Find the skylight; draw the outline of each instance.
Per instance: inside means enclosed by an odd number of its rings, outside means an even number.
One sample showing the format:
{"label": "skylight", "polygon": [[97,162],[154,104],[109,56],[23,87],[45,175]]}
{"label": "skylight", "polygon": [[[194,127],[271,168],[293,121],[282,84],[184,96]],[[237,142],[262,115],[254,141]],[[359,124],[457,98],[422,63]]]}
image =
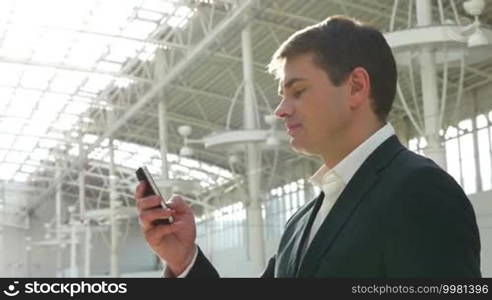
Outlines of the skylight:
{"label": "skylight", "polygon": [[[157,46],[152,40],[153,33],[160,27],[184,27],[194,12],[177,0],[18,0],[1,0],[0,5],[0,166],[3,180],[26,181],[40,161],[48,158],[50,149],[63,142],[63,132],[74,128],[82,115],[94,102],[100,92],[112,85],[126,87],[133,82],[119,74],[124,63],[131,59],[152,60]],[[101,155],[103,151],[93,153]]]}
{"label": "skylight", "polygon": [[[233,179],[233,175],[227,170],[203,162],[188,158],[180,157],[171,153],[167,155],[167,159],[170,163],[169,166],[169,175],[171,179],[197,180],[202,187],[205,188],[221,185]],[[156,176],[161,176],[161,164],[160,153],[157,149],[117,140],[113,140],[115,165],[126,167],[132,169],[136,169],[142,165],[146,165],[151,173]],[[103,161],[109,164],[110,160],[107,146],[109,140],[104,140],[101,147],[98,148],[89,155],[89,159]],[[74,145],[68,154],[76,156],[79,154],[78,145]],[[97,137],[93,135],[86,134],[83,140],[87,142],[95,141]]]}

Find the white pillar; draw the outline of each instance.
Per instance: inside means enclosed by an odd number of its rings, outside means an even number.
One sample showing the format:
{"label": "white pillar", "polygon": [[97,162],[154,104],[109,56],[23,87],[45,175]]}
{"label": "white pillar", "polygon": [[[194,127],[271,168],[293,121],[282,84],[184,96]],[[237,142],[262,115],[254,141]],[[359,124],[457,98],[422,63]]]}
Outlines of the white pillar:
{"label": "white pillar", "polygon": [[3,209],[0,209],[0,217],[1,215],[0,224],[0,275],[1,277],[5,277],[7,276],[6,272],[6,268],[5,261],[6,253],[4,239],[4,223],[3,223],[6,218],[5,211],[5,182],[3,181],[1,182],[0,201],[0,205]]}
{"label": "white pillar", "polygon": [[[90,234],[91,236],[90,227],[90,223],[88,219],[86,221],[86,212],[85,203],[86,199],[85,194],[85,166],[81,166],[79,173],[79,205],[80,219],[84,227],[84,250],[83,259],[84,263],[83,270],[83,277],[90,277]],[[79,144],[79,155],[81,159],[85,158],[85,149],[83,143],[83,136],[81,133]]]}
{"label": "white pillar", "polygon": [[[79,209],[80,219],[82,222],[82,226],[84,226],[84,241],[83,248],[84,246],[83,261],[84,262],[83,269],[83,277],[90,277],[90,224],[89,220],[86,220],[86,212],[85,203],[86,199],[85,194],[85,167],[83,166],[80,168],[78,181],[79,187]],[[84,159],[86,154],[85,149],[83,143],[83,136],[81,133],[79,143],[79,155],[81,159]]]}
{"label": "white pillar", "polygon": [[5,270],[5,262],[6,252],[4,246],[4,235],[3,231],[4,229],[3,224],[0,223],[0,275],[1,277],[5,277],[7,276]]}
{"label": "white pillar", "polygon": [[[168,149],[167,145],[168,141],[167,113],[164,90],[162,90],[157,93],[158,111],[158,127],[161,163],[161,175],[159,179],[162,184],[159,188],[163,198],[164,198],[166,202],[171,195],[171,188],[168,184],[169,180],[169,171],[167,157]],[[163,80],[166,74],[166,61],[164,49],[157,49],[155,54],[154,77],[154,81],[155,85],[158,85],[160,80]],[[158,263],[162,264],[162,261],[156,256]]]}
{"label": "white pillar", "polygon": [[[85,206],[85,167],[83,166],[80,168],[78,181],[79,187],[79,211],[81,220],[84,220],[86,211]],[[80,136],[79,145],[78,144],[79,152],[79,156],[83,161],[85,158],[85,150],[83,145],[82,136]]]}
{"label": "white pillar", "polygon": [[32,262],[31,263],[31,258],[32,252],[31,254],[32,248],[32,240],[30,236],[26,237],[26,277],[28,277],[28,278],[32,276],[31,266]]}
{"label": "white pillar", "polygon": [[84,223],[85,228],[84,239],[85,237],[84,244],[84,277],[88,278],[89,276],[90,278],[90,272],[91,252],[90,254],[91,248],[91,231],[90,224],[88,221],[85,225]]}
{"label": "white pillar", "polygon": [[[249,250],[250,256],[255,272],[260,273],[263,269],[265,265],[264,245],[263,222],[261,211],[261,201],[260,197],[261,179],[261,151],[257,145],[253,143],[246,144],[247,173],[247,177],[249,200],[247,207],[247,214]],[[258,126],[258,121],[256,117],[256,104],[254,87],[253,68],[253,58],[251,42],[251,25],[248,24],[243,30],[241,34],[243,62],[244,89],[245,93],[244,116],[244,129],[256,129]]]}
{"label": "white pillar", "polygon": [[77,225],[75,219],[73,215],[74,211],[71,211],[70,214],[71,214],[70,219],[71,232],[70,251],[70,277],[74,278],[78,277],[77,264],[77,235],[76,237],[77,231]]}
{"label": "white pillar", "polygon": [[[436,68],[434,58],[434,53],[430,46],[423,46],[420,50],[419,58],[422,87],[422,94],[424,114],[425,134],[428,145],[424,150],[425,154],[433,160],[444,169],[446,169],[446,158],[445,149],[442,143],[442,139],[439,135],[439,118],[440,113]],[[428,26],[432,24],[432,2],[428,0],[416,0],[417,20],[418,26]]]}
{"label": "white pillar", "polygon": [[[168,151],[167,144],[167,130],[166,109],[164,97],[163,99],[159,99],[158,107],[159,117],[159,138],[160,144],[161,166],[161,180],[164,182],[169,179],[168,166],[167,155]],[[162,191],[164,197],[169,195],[164,191]]]}
{"label": "white pillar", "polygon": [[[169,179],[169,171],[167,157],[168,149],[167,145],[168,141],[167,114],[164,91],[160,91],[157,95],[158,99],[158,116],[159,134],[159,138],[161,161],[161,175],[160,179],[166,186],[160,189],[163,196],[166,200],[171,195],[171,190],[167,183]],[[163,49],[157,49],[156,54],[155,64],[154,71],[154,81],[156,85],[164,78],[166,74],[165,72],[166,68],[165,53]]]}
{"label": "white pillar", "polygon": [[58,162],[55,165],[55,177],[57,182],[59,182],[56,188],[55,195],[55,224],[57,245],[56,250],[56,277],[62,277],[62,256],[63,250],[61,247],[62,243],[61,222],[62,200],[61,196],[62,190],[61,192],[62,182],[60,177],[61,175],[61,167]]}
{"label": "white pillar", "polygon": [[111,238],[110,261],[110,273],[111,277],[119,277],[119,270],[118,266],[119,262],[118,250],[119,246],[119,232],[117,216],[117,210],[118,206],[117,199],[118,197],[116,187],[116,176],[114,158],[114,150],[113,139],[110,137],[109,144],[110,165],[109,180],[110,214]]}
{"label": "white pillar", "polygon": [[477,118],[478,114],[476,93],[472,91],[473,113],[471,117],[473,126],[473,134],[474,154],[474,158],[476,177],[476,182],[477,192],[481,192],[483,191],[481,171],[481,162],[479,149],[478,134],[478,129]]}
{"label": "white pillar", "polygon": [[205,212],[204,211],[205,219],[205,246],[207,257],[210,261],[213,261],[213,256],[212,258],[213,252],[213,223],[214,221],[212,212],[211,208],[207,206],[207,207],[204,208]]}

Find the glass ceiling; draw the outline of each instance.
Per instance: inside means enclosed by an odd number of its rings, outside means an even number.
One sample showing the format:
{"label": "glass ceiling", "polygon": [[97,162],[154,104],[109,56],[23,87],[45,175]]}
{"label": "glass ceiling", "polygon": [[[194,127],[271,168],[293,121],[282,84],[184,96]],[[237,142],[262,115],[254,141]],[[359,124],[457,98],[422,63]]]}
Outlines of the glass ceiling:
{"label": "glass ceiling", "polygon": [[[204,188],[221,185],[233,179],[233,174],[227,170],[203,162],[169,153],[166,158],[169,163],[169,177],[172,179],[194,180],[199,180],[199,184]],[[161,176],[161,162],[159,150],[149,147],[117,140],[113,142],[115,164],[127,167],[134,170],[143,165],[147,166],[152,174]],[[97,148],[88,156],[91,161],[103,161],[109,164],[110,160],[108,147],[109,139],[104,139],[100,147]],[[93,142],[97,139],[97,135],[86,134],[83,140],[84,144]],[[69,155],[79,156],[79,147],[75,146],[68,151]],[[48,159],[53,161],[54,157],[50,154]]]}
{"label": "glass ceiling", "polygon": [[[50,149],[64,142],[64,130],[73,128],[87,109],[92,106],[105,106],[104,102],[99,99],[95,102],[99,93],[111,85],[126,86],[132,81],[119,73],[124,63],[131,59],[152,60],[157,45],[148,42],[154,32],[161,27],[183,27],[195,11],[175,0],[0,0],[0,170],[0,180],[26,181],[37,168],[42,160],[50,160]],[[159,174],[158,154],[157,150],[115,140],[116,163],[133,168],[143,161],[154,161],[150,167],[154,173]],[[203,177],[206,172],[180,170],[178,164],[171,164],[171,173],[205,180],[204,184],[212,184]],[[228,177],[225,171],[188,159],[179,158],[179,164],[186,163],[199,169],[205,167],[221,177]],[[103,148],[97,148],[88,158],[108,160]],[[83,141],[95,140],[95,136],[86,135]],[[177,157],[170,155],[168,159],[178,161]],[[73,148],[69,154],[78,155]]]}

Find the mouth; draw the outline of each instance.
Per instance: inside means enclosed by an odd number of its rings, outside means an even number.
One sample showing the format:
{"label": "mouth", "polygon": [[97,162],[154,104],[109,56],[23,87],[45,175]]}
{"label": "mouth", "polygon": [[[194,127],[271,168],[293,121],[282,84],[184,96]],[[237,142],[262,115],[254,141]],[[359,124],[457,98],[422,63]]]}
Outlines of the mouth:
{"label": "mouth", "polygon": [[286,125],[287,131],[288,134],[292,136],[301,126],[301,124],[288,124],[290,125]]}

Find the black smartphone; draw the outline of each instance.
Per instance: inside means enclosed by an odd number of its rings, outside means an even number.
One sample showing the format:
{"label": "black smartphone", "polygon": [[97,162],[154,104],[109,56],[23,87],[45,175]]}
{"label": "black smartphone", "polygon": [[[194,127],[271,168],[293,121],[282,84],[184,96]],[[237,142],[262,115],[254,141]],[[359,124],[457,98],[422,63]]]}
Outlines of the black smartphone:
{"label": "black smartphone", "polygon": [[[136,174],[138,181],[143,181],[147,182],[146,189],[144,192],[144,198],[152,195],[156,195],[161,197],[161,202],[160,207],[167,209],[168,207],[164,201],[160,192],[151,175],[146,166],[142,166],[136,170]],[[153,225],[169,224],[173,222],[172,216],[166,219],[161,219],[153,221]]]}

